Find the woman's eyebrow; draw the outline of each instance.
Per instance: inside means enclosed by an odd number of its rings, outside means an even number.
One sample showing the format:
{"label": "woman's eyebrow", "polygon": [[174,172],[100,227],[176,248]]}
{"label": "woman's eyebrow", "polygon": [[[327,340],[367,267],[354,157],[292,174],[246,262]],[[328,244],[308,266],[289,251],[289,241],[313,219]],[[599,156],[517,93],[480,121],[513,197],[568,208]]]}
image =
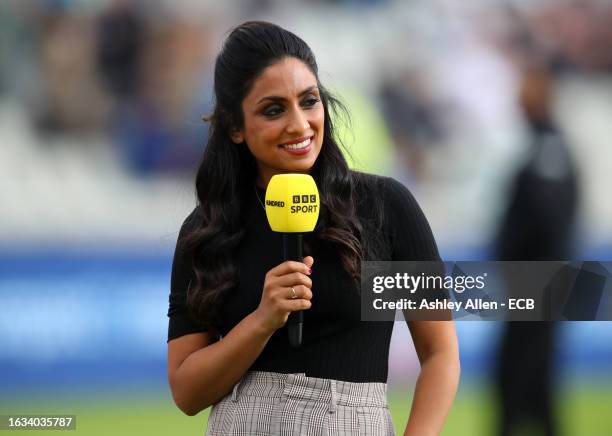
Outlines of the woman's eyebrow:
{"label": "woman's eyebrow", "polygon": [[[264,101],[267,100],[274,101],[272,102],[286,101],[286,97],[276,96],[267,96],[262,98],[256,103],[259,104]],[[298,94],[298,98],[306,94],[314,91],[318,91],[318,86],[317,88],[316,84],[305,89]]]}

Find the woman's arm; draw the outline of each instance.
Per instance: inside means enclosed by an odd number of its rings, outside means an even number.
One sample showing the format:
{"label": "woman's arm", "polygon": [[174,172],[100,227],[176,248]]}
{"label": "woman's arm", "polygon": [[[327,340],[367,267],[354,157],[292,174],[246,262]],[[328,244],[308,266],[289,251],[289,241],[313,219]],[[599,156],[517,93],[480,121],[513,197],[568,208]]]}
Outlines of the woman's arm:
{"label": "woman's arm", "polygon": [[[271,336],[286,323],[290,312],[310,309],[312,296],[312,281],[309,277],[314,260],[311,256],[306,256],[303,262],[286,261],[267,272],[265,277],[261,300],[258,308],[230,330],[220,341],[214,342],[212,334],[207,332],[184,335],[168,342],[168,377],[174,400],[178,407],[185,413],[191,416],[219,401],[226,395],[245,373],[261,353]],[[291,298],[292,290],[296,298]]]}
{"label": "woman's arm", "polygon": [[458,345],[455,329],[453,321],[409,321],[408,324],[421,366],[421,370],[416,384],[412,406],[404,436],[417,436],[439,435],[442,430],[444,422],[453,402],[459,382],[460,368]]}
{"label": "woman's arm", "polygon": [[[421,370],[417,381],[410,415],[404,435],[419,436],[437,435],[441,432],[446,417],[453,401],[459,381],[460,366],[457,339],[450,311],[441,311],[425,310],[424,315],[429,319],[443,319],[449,321],[416,321],[412,313],[410,318],[405,314],[421,366]],[[392,261],[421,261],[440,262],[440,257],[433,234],[425,216],[416,200],[407,188],[393,178],[385,178],[385,203],[386,223],[392,248]]]}
{"label": "woman's arm", "polygon": [[274,330],[266,329],[258,318],[257,312],[253,312],[236,325],[221,341],[215,342],[211,333],[196,333],[183,336],[168,342],[168,377],[174,400],[178,407],[186,414],[191,416],[219,401],[229,392],[261,353]]}

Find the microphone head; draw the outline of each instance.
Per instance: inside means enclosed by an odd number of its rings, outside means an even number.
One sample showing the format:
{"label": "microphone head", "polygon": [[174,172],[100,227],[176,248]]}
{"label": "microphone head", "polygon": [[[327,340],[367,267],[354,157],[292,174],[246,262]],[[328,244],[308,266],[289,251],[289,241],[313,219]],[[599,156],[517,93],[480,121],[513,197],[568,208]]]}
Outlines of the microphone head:
{"label": "microphone head", "polygon": [[314,180],[310,175],[289,173],[274,175],[271,179],[266,190],[265,201],[265,209],[268,221],[272,230],[276,232],[287,233],[295,233],[310,232],[314,230],[318,219],[320,204],[318,189]]}

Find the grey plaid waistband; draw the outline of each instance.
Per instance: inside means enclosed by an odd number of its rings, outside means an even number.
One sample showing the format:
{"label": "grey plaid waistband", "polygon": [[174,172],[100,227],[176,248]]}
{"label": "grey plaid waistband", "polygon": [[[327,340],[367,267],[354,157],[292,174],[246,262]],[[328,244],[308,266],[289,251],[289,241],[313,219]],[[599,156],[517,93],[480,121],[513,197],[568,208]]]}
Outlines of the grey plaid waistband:
{"label": "grey plaid waistband", "polygon": [[233,388],[231,399],[236,402],[239,396],[277,397],[283,400],[291,398],[330,403],[334,409],[336,405],[356,407],[387,407],[387,384],[379,382],[365,383],[358,383],[312,377],[307,377],[304,373],[286,374],[273,372],[249,371],[243,377]]}

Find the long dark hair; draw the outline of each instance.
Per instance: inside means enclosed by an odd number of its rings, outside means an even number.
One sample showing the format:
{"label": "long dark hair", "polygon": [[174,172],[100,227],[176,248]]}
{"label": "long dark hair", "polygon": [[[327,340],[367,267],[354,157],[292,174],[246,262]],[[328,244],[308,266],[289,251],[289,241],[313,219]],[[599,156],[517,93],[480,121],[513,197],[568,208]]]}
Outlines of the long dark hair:
{"label": "long dark hair", "polygon": [[247,22],[232,30],[216,60],[214,81],[215,107],[212,115],[206,119],[210,122],[209,140],[196,176],[196,188],[199,206],[192,217],[192,230],[179,241],[181,248],[187,251],[193,263],[194,279],[187,294],[188,305],[193,314],[206,325],[213,326],[217,323],[218,304],[227,292],[238,284],[238,269],[233,255],[245,232],[242,210],[247,195],[252,194],[256,175],[255,159],[244,144],[237,145],[230,140],[230,132],[243,127],[242,101],[264,69],[286,57],[294,57],[303,62],[316,77],[325,114],[323,144],[319,155],[310,173],[316,181],[320,194],[321,212],[315,233],[316,239],[331,243],[335,248],[344,268],[355,281],[359,281],[361,260],[366,249],[361,222],[357,219],[354,195],[354,178],[334,136],[334,126],[329,110],[348,112],[319,82],[317,64],[311,48],[296,35],[274,24],[263,22]]}

